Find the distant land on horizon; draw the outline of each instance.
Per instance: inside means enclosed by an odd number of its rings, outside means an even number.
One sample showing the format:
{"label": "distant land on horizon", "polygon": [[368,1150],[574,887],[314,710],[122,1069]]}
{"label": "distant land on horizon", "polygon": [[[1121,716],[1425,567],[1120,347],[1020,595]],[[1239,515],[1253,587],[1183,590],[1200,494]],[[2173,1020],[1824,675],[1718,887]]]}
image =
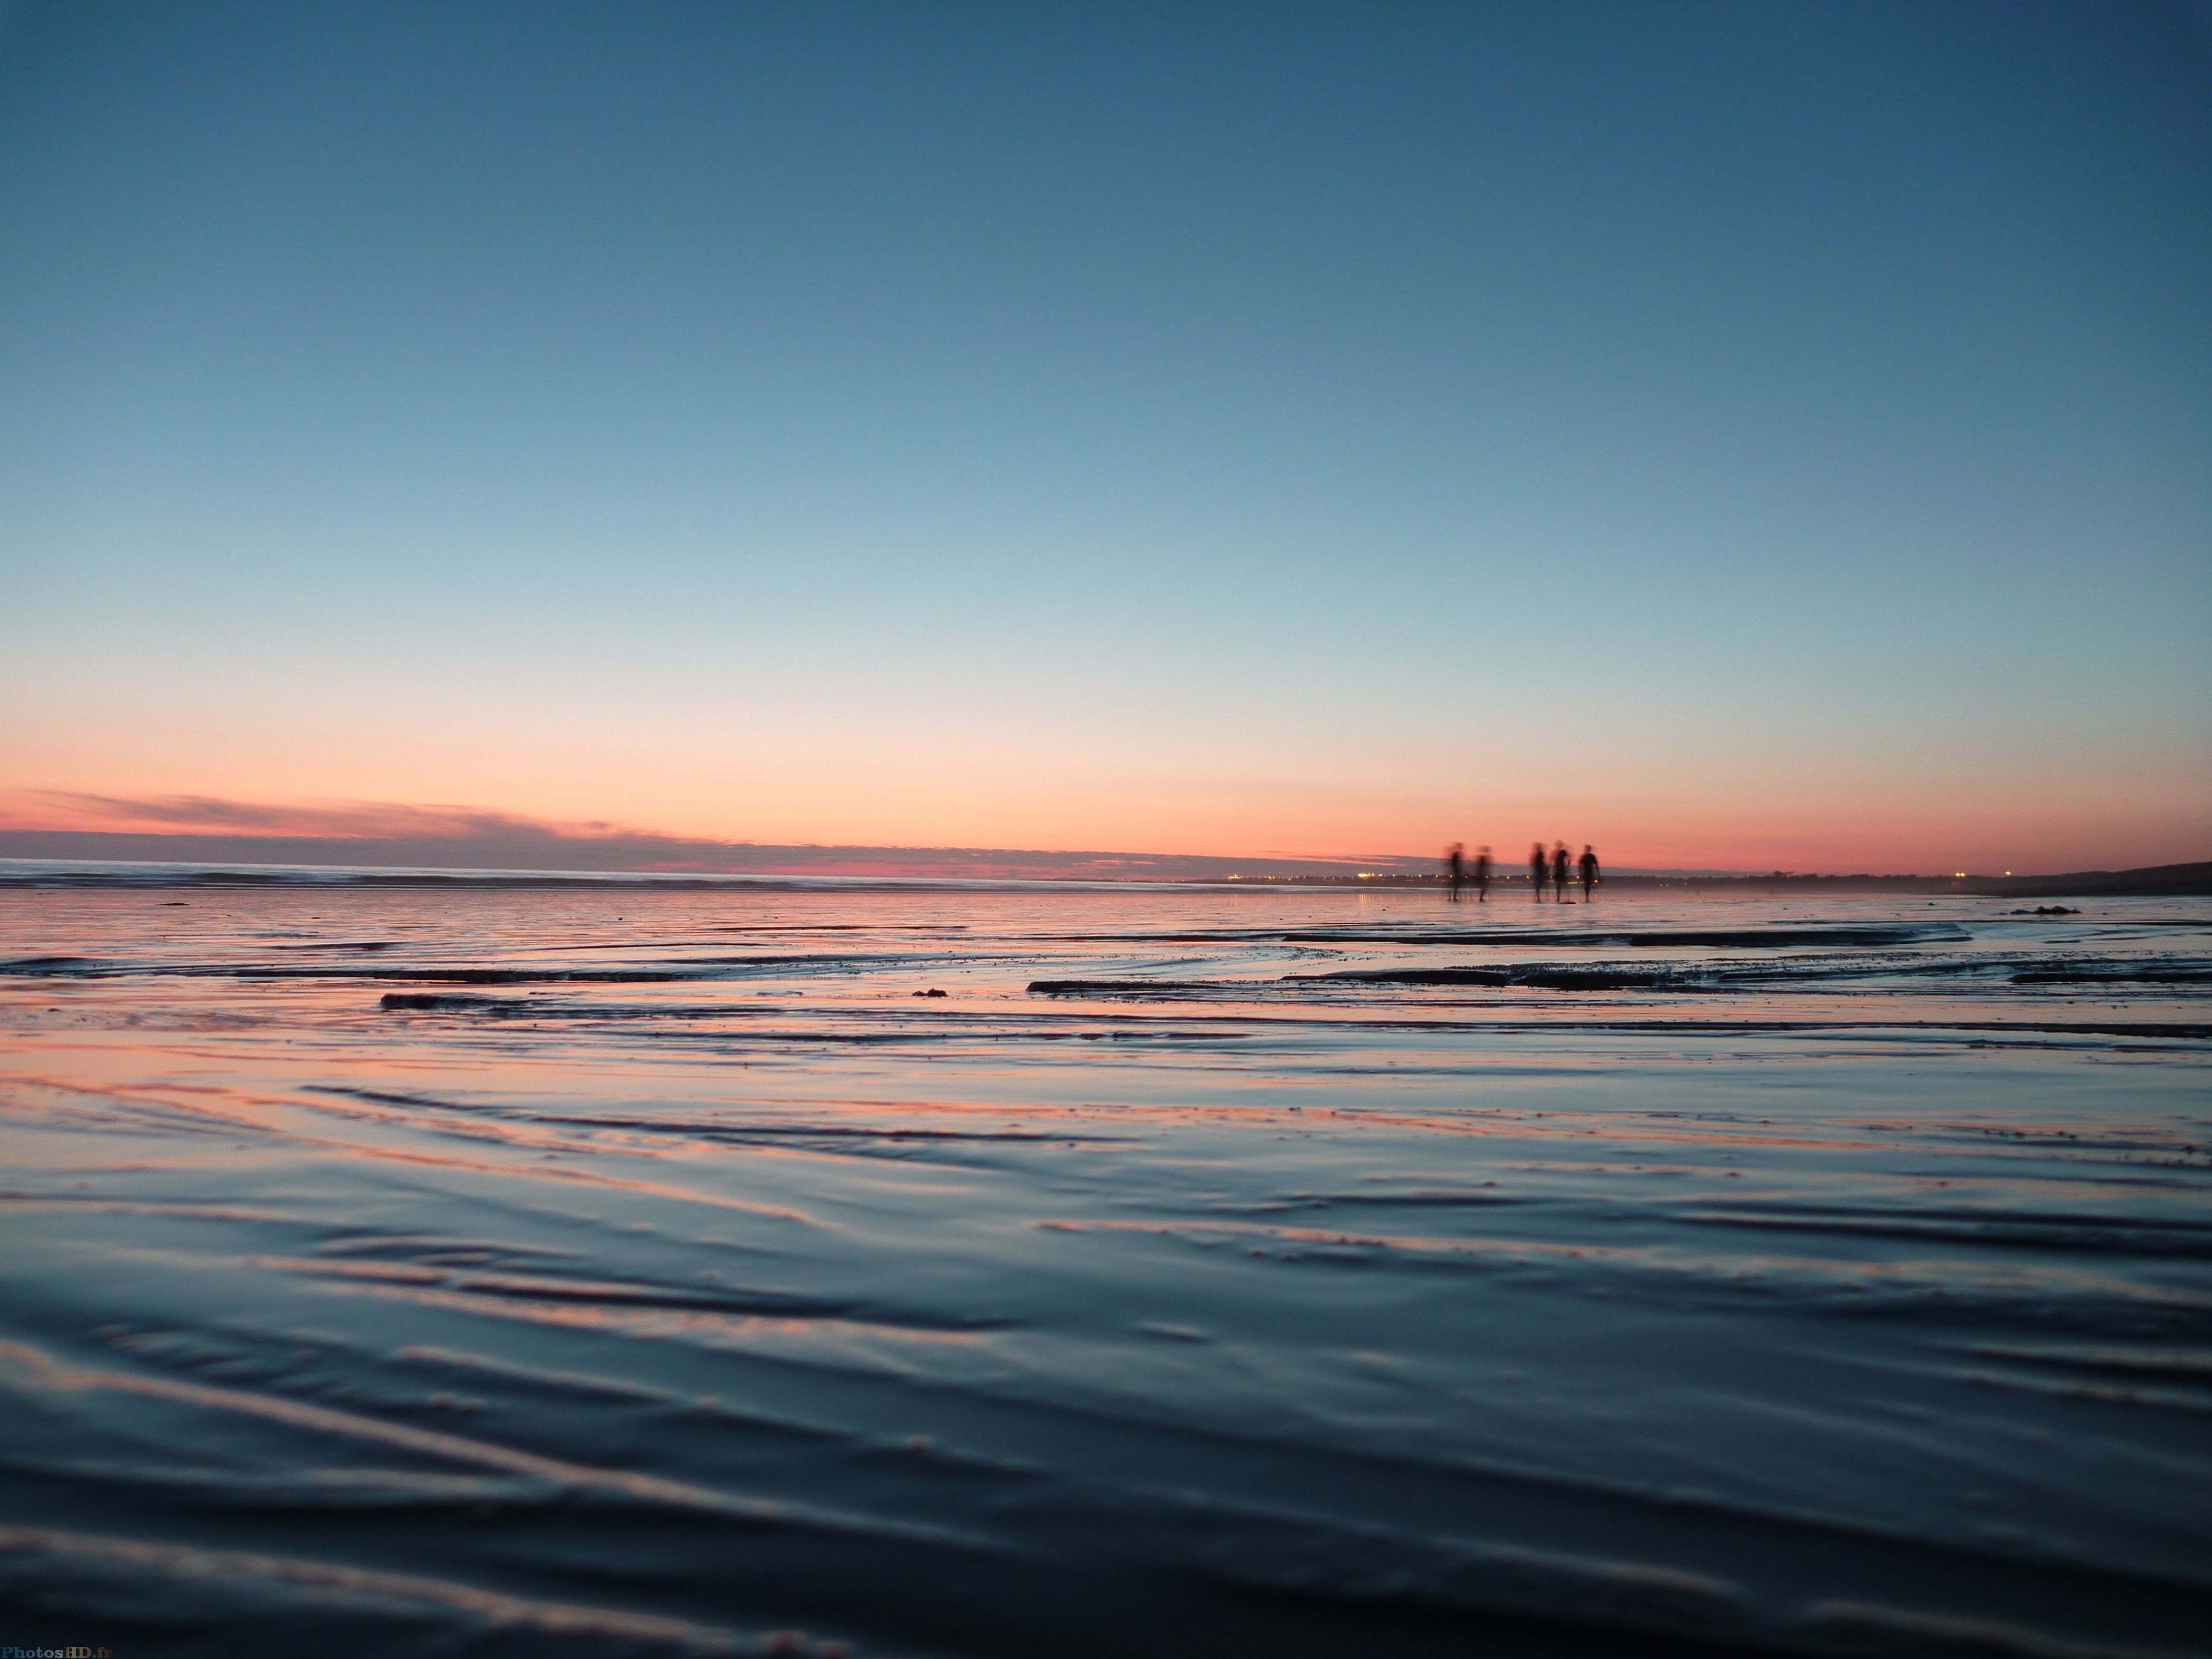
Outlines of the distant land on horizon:
{"label": "distant land on horizon", "polygon": [[632,831],[575,835],[526,820],[490,820],[480,830],[441,834],[351,836],[64,830],[0,830],[0,858],[216,865],[293,866],[682,876],[849,876],[1157,880],[1380,876],[1422,877],[1439,867],[1436,855],[1392,854],[1356,858],[1142,854],[1109,851],[753,843],[699,840]]}
{"label": "distant land on horizon", "polygon": [[[80,864],[170,865],[269,870],[288,867],[475,872],[487,876],[802,877],[1304,883],[1431,884],[1442,879],[1436,858],[1401,854],[1360,860],[984,848],[787,845],[701,842],[634,833],[572,837],[532,830],[510,836],[321,837],[0,830],[0,859]],[[1606,881],[1631,884],[1686,880],[1800,884],[1827,891],[1934,890],[1995,896],[2212,894],[2212,860],[2129,870],[1996,875],[1981,872],[1812,872],[1700,869],[1608,868]],[[1495,878],[1503,885],[1526,882],[1515,860],[1500,860]]]}

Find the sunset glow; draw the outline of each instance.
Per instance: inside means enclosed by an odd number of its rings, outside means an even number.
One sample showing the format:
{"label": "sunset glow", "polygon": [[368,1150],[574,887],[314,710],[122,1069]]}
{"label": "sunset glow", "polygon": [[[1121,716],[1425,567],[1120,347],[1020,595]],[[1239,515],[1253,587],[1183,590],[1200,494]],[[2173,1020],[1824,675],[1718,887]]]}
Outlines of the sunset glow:
{"label": "sunset glow", "polygon": [[188,797],[308,815],[337,836],[417,807],[714,841],[1366,857],[1570,836],[1624,865],[1829,870],[2071,869],[2182,861],[2212,850],[2211,215],[2177,210],[2212,192],[2202,54],[2178,21],[2112,27],[2091,8],[2010,33],[1953,15],[1631,12],[1601,31],[1510,13],[1315,21],[1257,59],[1225,23],[905,21],[877,35],[796,11],[578,10],[542,30],[369,13],[31,8],[0,54],[0,812],[17,830],[176,825],[126,804]]}

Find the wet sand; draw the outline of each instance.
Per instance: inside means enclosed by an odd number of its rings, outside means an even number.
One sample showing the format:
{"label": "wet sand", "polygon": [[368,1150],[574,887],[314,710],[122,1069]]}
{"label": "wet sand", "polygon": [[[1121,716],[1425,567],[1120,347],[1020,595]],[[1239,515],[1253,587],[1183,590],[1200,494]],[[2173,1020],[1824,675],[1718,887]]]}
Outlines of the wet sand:
{"label": "wet sand", "polygon": [[263,890],[0,890],[0,1637],[148,1653],[1504,1654],[2067,1654],[2212,1650],[2212,902],[2093,898],[2063,918],[1989,899],[1617,897],[1565,907],[1403,893],[1039,888],[388,890],[323,882]]}

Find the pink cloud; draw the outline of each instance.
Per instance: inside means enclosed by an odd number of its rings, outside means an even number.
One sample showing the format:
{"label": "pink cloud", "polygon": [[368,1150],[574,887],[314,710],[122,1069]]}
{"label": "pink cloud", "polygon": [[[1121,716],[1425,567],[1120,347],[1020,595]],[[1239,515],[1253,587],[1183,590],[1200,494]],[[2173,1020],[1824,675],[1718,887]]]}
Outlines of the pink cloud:
{"label": "pink cloud", "polygon": [[1361,860],[1264,855],[1243,858],[1097,851],[769,844],[684,838],[596,821],[553,822],[493,810],[449,805],[349,801],[283,804],[240,801],[198,795],[130,797],[61,791],[17,791],[0,799],[0,856],[48,859],[375,865],[409,867],[889,876],[1171,879],[1238,872],[1286,874],[1430,868],[1427,859],[1385,857]]}

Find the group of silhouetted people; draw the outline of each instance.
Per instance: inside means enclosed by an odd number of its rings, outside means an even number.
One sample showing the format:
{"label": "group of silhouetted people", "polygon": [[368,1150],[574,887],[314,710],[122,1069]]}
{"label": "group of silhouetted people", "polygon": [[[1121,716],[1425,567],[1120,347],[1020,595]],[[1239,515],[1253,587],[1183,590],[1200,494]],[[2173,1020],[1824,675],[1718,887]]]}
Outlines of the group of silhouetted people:
{"label": "group of silhouetted people", "polygon": [[[1446,850],[1445,861],[1451,901],[1458,902],[1468,886],[1474,887],[1477,902],[1486,902],[1492,870],[1489,847],[1484,846],[1468,860],[1462,843],[1455,842]],[[1558,841],[1548,855],[1540,841],[1533,844],[1529,859],[1530,881],[1535,900],[1542,902],[1547,881],[1554,887],[1555,902],[1566,902],[1571,878],[1571,860],[1565,842]],[[1585,902],[1592,901],[1600,879],[1599,861],[1590,845],[1586,844],[1579,859],[1571,862],[1572,870],[1578,872]]]}

